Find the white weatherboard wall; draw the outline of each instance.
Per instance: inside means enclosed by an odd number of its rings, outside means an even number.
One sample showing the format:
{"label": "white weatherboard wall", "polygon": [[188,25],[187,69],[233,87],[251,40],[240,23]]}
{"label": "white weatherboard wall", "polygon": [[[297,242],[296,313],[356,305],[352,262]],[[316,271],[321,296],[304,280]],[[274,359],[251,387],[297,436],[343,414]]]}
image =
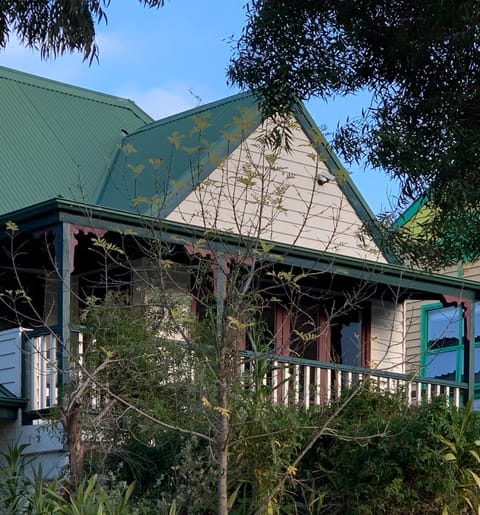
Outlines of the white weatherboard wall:
{"label": "white weatherboard wall", "polygon": [[402,373],[405,371],[405,354],[404,323],[405,310],[403,304],[396,304],[390,301],[382,301],[374,300],[372,304],[371,343],[371,367],[393,372]]}
{"label": "white weatherboard wall", "polygon": [[67,463],[67,454],[63,444],[64,434],[59,424],[53,424],[47,421],[43,421],[39,424],[24,426],[21,423],[21,416],[20,414],[16,421],[4,421],[0,422],[0,451],[7,452],[10,447],[26,444],[27,448],[22,452],[27,461],[28,465],[27,473],[34,475],[41,469],[44,478],[49,479],[59,478]]}
{"label": "white weatherboard wall", "polygon": [[293,131],[293,141],[290,152],[281,151],[277,157],[269,154],[258,140],[262,130],[256,131],[241,145],[200,185],[169,215],[167,219],[210,229],[221,230],[276,242],[370,260],[386,262],[370,236],[363,239],[358,235],[363,224],[335,180],[322,185],[318,184],[317,177],[328,169],[301,128],[295,127]]}
{"label": "white weatherboard wall", "polygon": [[22,330],[18,328],[0,332],[0,383],[14,395],[21,397],[21,358]]}
{"label": "white weatherboard wall", "polygon": [[430,301],[406,301],[406,364],[407,372],[412,373],[417,373],[420,371],[421,359],[421,309],[423,305],[431,304],[439,301],[432,300]]}
{"label": "white weatherboard wall", "polygon": [[[46,421],[34,425],[22,426],[21,409],[16,421],[0,421],[0,451],[8,452],[8,447],[29,444],[23,454],[29,458],[35,458],[31,464],[32,470],[37,470],[41,466],[45,479],[58,477],[66,462],[66,454],[64,449],[62,433],[59,426]],[[16,328],[0,332],[0,384],[4,385],[10,392],[17,396],[22,397],[21,385],[22,367],[22,329]]]}

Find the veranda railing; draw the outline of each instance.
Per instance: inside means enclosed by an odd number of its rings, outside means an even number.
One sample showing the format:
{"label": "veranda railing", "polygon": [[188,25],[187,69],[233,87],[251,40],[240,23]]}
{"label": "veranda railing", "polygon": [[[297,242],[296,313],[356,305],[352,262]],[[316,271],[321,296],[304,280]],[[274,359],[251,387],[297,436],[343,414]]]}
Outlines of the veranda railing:
{"label": "veranda railing", "polygon": [[[50,327],[33,330],[24,330],[22,340],[22,388],[24,397],[28,399],[28,406],[24,413],[24,423],[30,423],[40,418],[59,403],[61,391],[68,370],[64,370],[69,361],[65,348],[58,335],[57,327]],[[83,341],[83,335],[80,329],[72,329],[68,346],[76,355],[82,351]]]}
{"label": "veranda railing", "polygon": [[246,353],[246,359],[242,366],[242,370],[248,372],[249,368],[255,366],[255,359],[267,360],[269,364],[269,371],[263,375],[262,382],[264,387],[268,389],[273,400],[277,402],[302,404],[306,407],[328,403],[340,397],[343,392],[356,386],[361,387],[367,383],[381,390],[393,393],[403,393],[408,404],[418,404],[431,401],[433,397],[444,395],[450,403],[458,407],[462,404],[464,395],[468,387],[467,383],[442,380],[414,375],[402,374],[379,369],[370,369],[319,361],[309,360],[293,357],[258,355],[251,353]]}
{"label": "veranda railing", "polygon": [[[328,403],[340,397],[345,390],[368,382],[381,390],[402,393],[409,404],[417,404],[430,401],[433,397],[443,395],[454,405],[459,407],[468,388],[466,383],[457,382],[396,373],[378,369],[359,368],[327,362],[316,361],[284,356],[275,356],[244,353],[241,362],[241,371],[246,381],[251,381],[251,375],[258,360],[267,361],[268,366],[264,370],[261,383],[274,401],[288,404],[295,403],[308,407]],[[65,377],[65,372],[60,365],[66,362],[63,348],[54,330],[25,331],[23,345],[23,374],[24,395],[29,401],[27,411],[32,421],[59,403],[60,389]],[[73,330],[69,346],[72,352],[78,356],[82,355],[83,335],[80,330]]]}

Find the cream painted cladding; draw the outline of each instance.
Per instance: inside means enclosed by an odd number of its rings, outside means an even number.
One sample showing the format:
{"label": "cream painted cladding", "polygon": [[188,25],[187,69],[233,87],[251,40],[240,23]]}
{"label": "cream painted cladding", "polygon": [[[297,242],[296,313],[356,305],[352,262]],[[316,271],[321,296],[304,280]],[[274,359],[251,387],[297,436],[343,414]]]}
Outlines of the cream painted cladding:
{"label": "cream painted cladding", "polygon": [[457,274],[466,279],[480,281],[480,262],[476,262],[472,263],[461,265],[455,270]]}
{"label": "cream painted cladding", "polygon": [[423,305],[430,304],[436,301],[408,301],[405,303],[406,317],[406,373],[418,373],[420,369],[421,359],[421,309]]}
{"label": "cream painted cladding", "polygon": [[405,313],[404,305],[389,301],[373,300],[371,307],[372,312],[371,327],[371,359],[370,364],[372,368],[376,368],[393,372],[401,373],[405,373],[405,341],[404,337]]}
{"label": "cream painted cladding", "polygon": [[[274,155],[268,152],[259,140],[263,129],[258,129],[221,164],[168,216],[169,220],[217,230],[221,230],[256,238],[354,257],[384,262],[384,258],[371,238],[362,233],[362,222],[338,185],[339,178],[335,180],[302,129],[298,126],[293,129],[292,150],[288,152],[284,150]],[[321,186],[318,180],[323,173],[330,180]]]}

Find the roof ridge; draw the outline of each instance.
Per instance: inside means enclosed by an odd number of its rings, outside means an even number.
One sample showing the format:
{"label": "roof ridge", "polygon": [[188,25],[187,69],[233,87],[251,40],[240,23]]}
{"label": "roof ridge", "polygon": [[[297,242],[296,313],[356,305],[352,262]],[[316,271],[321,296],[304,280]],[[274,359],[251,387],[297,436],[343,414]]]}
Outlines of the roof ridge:
{"label": "roof ridge", "polygon": [[422,196],[418,197],[402,211],[392,223],[392,227],[396,228],[401,227],[409,223],[419,213],[422,208],[427,202],[427,194]]}
{"label": "roof ridge", "polygon": [[[225,98],[211,102],[210,103],[195,107],[150,123],[138,128],[134,131],[129,133],[123,140],[122,144],[118,146],[109,165],[108,169],[100,186],[97,191],[96,198],[98,202],[103,197],[112,172],[116,165],[123,148],[122,145],[129,142],[132,138],[143,137],[148,137],[148,132],[156,130],[168,130],[168,124],[178,124],[185,120],[187,120],[193,116],[219,108],[231,105],[235,107],[236,103],[242,100],[250,98],[254,99],[254,94],[248,91],[246,92],[240,92]],[[217,147],[220,144],[218,138],[211,142]]]}
{"label": "roof ridge", "polygon": [[141,118],[150,123],[154,120],[150,115],[141,109],[133,100],[126,98],[70,84],[60,81],[32,74],[11,68],[0,66],[0,79],[9,80],[41,89],[52,91],[63,94],[121,108],[133,110]]}
{"label": "roof ridge", "polygon": [[198,114],[229,104],[237,102],[237,101],[250,96],[254,96],[253,92],[249,91],[245,92],[240,92],[233,95],[192,108],[180,112],[151,122],[129,134],[129,136],[135,135],[152,130],[157,127],[182,120],[192,116]]}

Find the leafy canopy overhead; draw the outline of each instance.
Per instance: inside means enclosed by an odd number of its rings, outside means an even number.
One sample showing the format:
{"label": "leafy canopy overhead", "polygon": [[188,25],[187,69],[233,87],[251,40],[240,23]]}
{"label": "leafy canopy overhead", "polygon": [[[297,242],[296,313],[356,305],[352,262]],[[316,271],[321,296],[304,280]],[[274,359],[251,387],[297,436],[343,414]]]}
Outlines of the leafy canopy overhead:
{"label": "leafy canopy overhead", "polygon": [[[252,88],[260,94],[266,114],[289,111],[295,98],[306,99],[313,95],[324,98],[364,91],[372,92],[372,103],[359,119],[349,121],[337,130],[335,144],[347,161],[365,159],[370,166],[383,168],[402,183],[401,207],[418,197],[426,199],[431,207],[431,216],[423,231],[424,242],[437,246],[446,237],[438,232],[439,225],[445,230],[455,223],[464,228],[461,215],[467,212],[469,227],[465,240],[471,252],[472,243],[480,250],[480,2],[473,0],[298,0],[253,0],[248,9],[249,18],[229,70],[229,79],[243,87]],[[461,243],[449,247],[453,259],[467,254]]]}
{"label": "leafy canopy overhead", "polygon": [[[39,50],[42,57],[56,56],[69,52],[78,52],[83,53],[85,59],[93,60],[98,57],[98,47],[95,42],[95,24],[107,20],[106,9],[110,5],[110,0],[36,0],[32,1],[20,0],[6,0],[0,2],[0,49],[5,47],[11,34],[16,34],[24,45]],[[143,5],[149,7],[159,7],[164,5],[165,0],[137,0]]]}

